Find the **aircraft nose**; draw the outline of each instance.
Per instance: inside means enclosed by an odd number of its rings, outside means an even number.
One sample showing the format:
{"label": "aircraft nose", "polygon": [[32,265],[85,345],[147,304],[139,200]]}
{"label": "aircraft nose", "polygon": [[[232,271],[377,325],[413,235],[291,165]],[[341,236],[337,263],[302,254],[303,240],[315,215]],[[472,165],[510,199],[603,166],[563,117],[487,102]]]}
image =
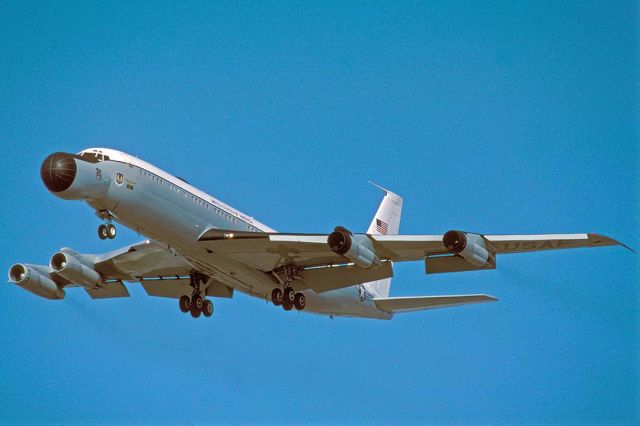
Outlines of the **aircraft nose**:
{"label": "aircraft nose", "polygon": [[72,185],[77,173],[77,166],[73,155],[66,153],[58,152],[50,155],[43,161],[41,168],[41,177],[48,190],[52,192],[61,192],[66,190]]}

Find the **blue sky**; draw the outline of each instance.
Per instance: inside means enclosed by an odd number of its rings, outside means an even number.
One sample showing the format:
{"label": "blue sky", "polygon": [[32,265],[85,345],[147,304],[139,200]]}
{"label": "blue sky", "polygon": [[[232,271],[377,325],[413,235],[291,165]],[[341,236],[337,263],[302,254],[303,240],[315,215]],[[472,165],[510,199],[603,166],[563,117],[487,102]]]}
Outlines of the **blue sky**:
{"label": "blue sky", "polygon": [[[61,246],[95,254],[140,240],[123,228],[115,241],[98,241],[95,231],[99,221],[85,204],[61,201],[48,193],[38,178],[41,161],[50,153],[103,145],[127,151],[171,172],[281,231],[327,232],[337,225],[364,231],[382,195],[366,183],[372,179],[406,198],[401,233],[442,233],[456,228],[486,233],[599,232],[640,249],[638,173],[639,84],[637,4],[622,2],[498,2],[480,5],[475,2],[332,3],[112,2],[6,3],[0,6],[0,137],[5,157],[0,223],[3,271],[16,261],[43,263]],[[64,302],[42,300],[12,285],[0,286],[0,422],[12,422],[363,423],[535,423],[631,423],[639,418],[638,257],[620,247],[500,257],[497,270],[426,277],[421,263],[396,266],[392,295],[488,293],[501,299],[496,303],[397,316],[392,322],[329,318],[291,313],[243,295],[217,302],[214,318],[195,320],[178,312],[176,301],[147,297],[138,286],[130,285],[131,299],[93,302],[79,289],[68,291]]]}

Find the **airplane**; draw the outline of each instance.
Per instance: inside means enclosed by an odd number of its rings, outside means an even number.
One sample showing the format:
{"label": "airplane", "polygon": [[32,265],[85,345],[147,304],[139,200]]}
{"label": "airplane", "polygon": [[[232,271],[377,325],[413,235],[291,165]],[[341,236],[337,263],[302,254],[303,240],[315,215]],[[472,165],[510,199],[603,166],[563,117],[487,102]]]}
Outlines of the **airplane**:
{"label": "airplane", "polygon": [[102,254],[81,254],[65,247],[52,255],[48,265],[17,263],[9,268],[9,281],[24,289],[47,299],[63,299],[67,288],[82,287],[92,299],[129,297],[125,282],[139,283],[148,295],[178,299],[179,309],[195,318],[212,316],[214,309],[211,297],[232,298],[235,290],[265,300],[288,311],[295,310],[337,317],[388,319],[399,313],[497,301],[494,297],[483,294],[401,297],[389,297],[394,262],[425,261],[425,274],[432,274],[496,269],[497,255],[547,250],[625,245],[613,239],[599,234],[487,235],[451,229],[442,235],[398,235],[404,198],[391,191],[378,186],[385,193],[366,233],[355,233],[339,225],[330,233],[280,233],[191,185],[186,181],[129,154],[108,148],[90,148],[75,154],[57,152],[46,157],[41,166],[41,178],[47,189],[60,199],[85,201],[103,222],[98,228],[98,237],[103,240],[116,238],[116,222],[146,237],[144,241]]}

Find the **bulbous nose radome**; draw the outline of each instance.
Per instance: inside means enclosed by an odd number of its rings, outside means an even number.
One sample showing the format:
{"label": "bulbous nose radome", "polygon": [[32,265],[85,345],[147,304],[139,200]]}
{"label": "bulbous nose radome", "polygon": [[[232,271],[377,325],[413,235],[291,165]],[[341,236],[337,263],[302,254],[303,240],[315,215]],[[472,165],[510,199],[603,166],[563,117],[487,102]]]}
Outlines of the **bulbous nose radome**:
{"label": "bulbous nose radome", "polygon": [[76,161],[73,155],[66,153],[59,152],[49,155],[43,162],[41,168],[41,177],[48,190],[52,192],[61,192],[66,190],[72,185],[77,173],[77,168]]}

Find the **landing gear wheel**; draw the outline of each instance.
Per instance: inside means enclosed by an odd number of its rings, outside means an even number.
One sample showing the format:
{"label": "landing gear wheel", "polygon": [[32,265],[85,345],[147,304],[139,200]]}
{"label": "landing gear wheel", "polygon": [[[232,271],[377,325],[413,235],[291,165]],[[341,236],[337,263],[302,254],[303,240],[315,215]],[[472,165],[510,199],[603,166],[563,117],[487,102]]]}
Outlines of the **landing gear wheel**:
{"label": "landing gear wheel", "polygon": [[300,311],[304,310],[304,309],[306,305],[306,298],[304,294],[302,293],[296,293],[295,296],[294,303],[293,303],[296,309]]}
{"label": "landing gear wheel", "polygon": [[107,224],[105,228],[105,231],[107,238],[112,239],[114,239],[116,236],[117,232],[116,227],[112,224]]}
{"label": "landing gear wheel", "polygon": [[283,300],[283,293],[281,289],[277,288],[276,288],[272,291],[271,298],[272,302],[275,306],[279,306],[282,304]]}
{"label": "landing gear wheel", "polygon": [[203,309],[202,307],[202,312],[205,317],[209,317],[213,315],[214,309],[213,303],[209,300],[204,300]]}
{"label": "landing gear wheel", "polygon": [[198,309],[194,307],[192,307],[190,311],[191,315],[193,318],[197,318],[201,315],[201,311]]}
{"label": "landing gear wheel", "polygon": [[106,226],[105,224],[101,224],[98,228],[98,235],[101,240],[104,240],[109,237],[108,236],[106,230]]}
{"label": "landing gear wheel", "polygon": [[289,311],[292,310],[293,306],[293,303],[290,302],[285,299],[286,300],[283,300],[282,306],[285,311]]}
{"label": "landing gear wheel", "polygon": [[197,295],[193,296],[191,301],[192,307],[194,307],[199,311],[203,309],[204,301],[204,300],[201,295]]}
{"label": "landing gear wheel", "polygon": [[293,289],[294,288],[288,287],[284,289],[283,296],[283,304],[286,302],[291,305],[294,303],[295,297],[295,293]]}
{"label": "landing gear wheel", "polygon": [[186,313],[190,311],[191,307],[191,301],[189,297],[185,295],[184,295],[180,297],[179,302],[179,307],[181,311],[181,312]]}

